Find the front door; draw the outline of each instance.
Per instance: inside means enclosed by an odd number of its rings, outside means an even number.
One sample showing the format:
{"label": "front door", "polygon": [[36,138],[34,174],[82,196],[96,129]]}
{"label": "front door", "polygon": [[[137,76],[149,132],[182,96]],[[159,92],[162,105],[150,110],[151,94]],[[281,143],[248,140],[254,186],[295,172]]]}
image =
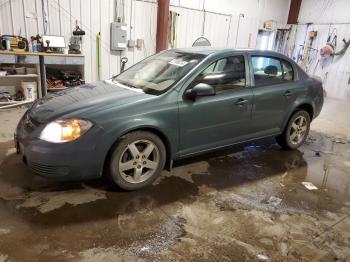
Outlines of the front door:
{"label": "front door", "polygon": [[197,77],[187,88],[188,90],[199,83],[205,83],[214,87],[217,95],[198,97],[193,101],[180,94],[179,97],[180,142],[180,156],[187,155],[230,144],[249,137],[251,125],[252,97],[252,91],[247,83],[248,75],[246,71],[248,64],[244,55],[238,55],[220,59],[211,64],[202,72]]}

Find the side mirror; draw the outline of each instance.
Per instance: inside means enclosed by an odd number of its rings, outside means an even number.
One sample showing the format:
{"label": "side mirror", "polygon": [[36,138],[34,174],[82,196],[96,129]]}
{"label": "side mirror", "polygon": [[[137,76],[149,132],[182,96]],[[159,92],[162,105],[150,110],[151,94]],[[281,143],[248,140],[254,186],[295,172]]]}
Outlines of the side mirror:
{"label": "side mirror", "polygon": [[199,83],[192,88],[186,91],[186,93],[185,93],[188,98],[192,100],[195,100],[196,97],[207,96],[212,96],[216,95],[215,89],[211,86],[207,84],[203,83]]}

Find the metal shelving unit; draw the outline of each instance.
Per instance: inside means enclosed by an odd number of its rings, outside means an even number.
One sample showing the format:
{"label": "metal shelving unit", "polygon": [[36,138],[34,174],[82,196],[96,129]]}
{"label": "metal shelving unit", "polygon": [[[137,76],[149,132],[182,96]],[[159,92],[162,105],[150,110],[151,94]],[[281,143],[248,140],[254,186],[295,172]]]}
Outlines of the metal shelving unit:
{"label": "metal shelving unit", "polygon": [[[48,90],[46,83],[46,67],[51,67],[63,69],[68,70],[74,70],[80,72],[84,80],[85,77],[84,66],[85,60],[84,55],[80,54],[67,54],[45,53],[39,52],[35,53],[31,52],[24,52],[20,51],[16,52],[0,51],[0,64],[8,66],[35,67],[37,74],[28,74],[0,76],[0,86],[15,86],[17,89],[20,85],[21,81],[26,80],[24,79],[32,80],[36,79],[37,85],[37,98],[39,98],[46,95]],[[56,91],[62,90],[66,88],[57,88],[49,90]],[[12,103],[16,105],[16,102]],[[25,102],[23,101],[17,101],[20,102]]]}

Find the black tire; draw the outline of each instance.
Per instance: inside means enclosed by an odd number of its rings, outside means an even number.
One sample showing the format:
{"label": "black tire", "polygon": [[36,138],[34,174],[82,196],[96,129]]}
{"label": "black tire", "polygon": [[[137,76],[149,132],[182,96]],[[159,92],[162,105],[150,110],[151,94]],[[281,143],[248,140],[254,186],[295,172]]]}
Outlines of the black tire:
{"label": "black tire", "polygon": [[[287,149],[295,149],[299,147],[303,144],[307,137],[310,129],[310,116],[307,112],[303,110],[299,110],[294,113],[288,122],[288,123],[282,134],[276,137],[277,142],[282,148]],[[292,136],[290,135],[294,134],[294,128],[292,127],[296,120],[300,119],[303,118],[306,122],[305,128],[306,126],[305,134],[304,132],[301,139],[300,137],[300,141],[296,141],[292,140]],[[297,132],[301,132],[303,131],[299,131]]]}
{"label": "black tire", "polygon": [[[166,159],[166,149],[161,139],[153,133],[144,131],[136,131],[127,134],[121,138],[112,151],[109,163],[109,175],[111,180],[120,188],[130,191],[140,189],[152,184],[160,175],[165,165]],[[140,159],[145,156],[144,154],[148,142],[154,146],[154,149],[150,155],[150,157],[155,159]],[[131,162],[135,166],[124,172],[120,171],[122,164],[127,164]],[[135,145],[138,150],[140,156],[136,159],[129,148]],[[148,167],[142,164],[147,162],[150,163],[159,163],[152,169],[148,169]],[[146,173],[139,175],[140,182],[134,178],[136,173],[140,168],[142,172]],[[146,145],[142,148],[143,141]],[[125,162],[122,162],[124,158],[126,158]],[[129,176],[126,172],[130,172]],[[143,181],[142,179],[147,179]],[[130,181],[134,180],[134,182]]]}

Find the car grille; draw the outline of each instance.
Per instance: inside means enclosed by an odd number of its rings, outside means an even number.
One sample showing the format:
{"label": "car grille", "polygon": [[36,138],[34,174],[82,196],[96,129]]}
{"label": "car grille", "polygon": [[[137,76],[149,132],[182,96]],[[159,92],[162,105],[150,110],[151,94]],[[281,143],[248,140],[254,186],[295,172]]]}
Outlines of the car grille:
{"label": "car grille", "polygon": [[68,175],[69,171],[69,169],[68,167],[60,166],[53,166],[45,165],[28,161],[27,163],[29,168],[30,168],[35,172],[44,176],[63,176]]}

